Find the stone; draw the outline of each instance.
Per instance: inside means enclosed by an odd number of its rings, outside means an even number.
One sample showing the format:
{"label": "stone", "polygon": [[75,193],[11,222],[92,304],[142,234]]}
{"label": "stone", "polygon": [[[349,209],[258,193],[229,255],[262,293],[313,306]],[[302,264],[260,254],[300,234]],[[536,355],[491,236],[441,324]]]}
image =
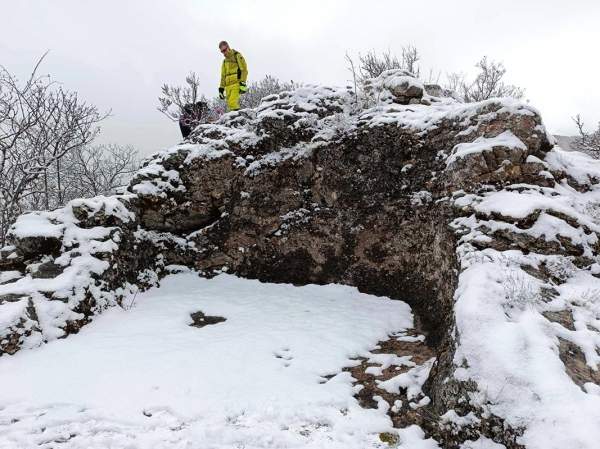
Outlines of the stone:
{"label": "stone", "polygon": [[23,271],[24,267],[24,257],[16,251],[16,247],[12,246],[8,246],[0,249],[0,271]]}
{"label": "stone", "polygon": [[8,302],[15,302],[19,301],[24,298],[28,298],[27,297],[26,295],[9,293],[9,294],[0,295],[0,304],[2,304]]}
{"label": "stone", "polygon": [[48,261],[38,265],[35,270],[31,274],[32,278],[47,279],[51,279],[56,277],[64,271],[64,267],[56,264],[52,261]]}
{"label": "stone", "polygon": [[58,255],[62,246],[62,238],[56,237],[30,236],[28,237],[20,238],[13,241],[15,247],[18,255],[24,259],[31,259],[41,255]]}
{"label": "stone", "polygon": [[226,318],[218,316],[211,316],[205,315],[202,311],[198,311],[191,314],[192,322],[190,326],[201,328],[207,326],[227,321]]}
{"label": "stone", "polygon": [[391,69],[383,72],[376,78],[368,80],[364,83],[365,91],[370,95],[377,96],[381,101],[383,96],[383,102],[387,96],[394,103],[406,105],[409,104],[419,104],[425,92],[423,83],[406,70],[400,69]]}

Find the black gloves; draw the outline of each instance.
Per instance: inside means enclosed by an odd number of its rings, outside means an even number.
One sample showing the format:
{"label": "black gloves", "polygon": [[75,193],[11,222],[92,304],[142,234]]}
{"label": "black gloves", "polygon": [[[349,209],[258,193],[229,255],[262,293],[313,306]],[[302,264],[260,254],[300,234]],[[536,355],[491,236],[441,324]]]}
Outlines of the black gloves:
{"label": "black gloves", "polygon": [[239,85],[240,85],[239,90],[242,95],[248,91],[248,87],[247,87],[245,82],[240,82]]}
{"label": "black gloves", "polygon": [[219,98],[223,100],[225,99],[225,93],[224,95],[225,89],[221,87],[220,86],[218,90],[219,94]]}

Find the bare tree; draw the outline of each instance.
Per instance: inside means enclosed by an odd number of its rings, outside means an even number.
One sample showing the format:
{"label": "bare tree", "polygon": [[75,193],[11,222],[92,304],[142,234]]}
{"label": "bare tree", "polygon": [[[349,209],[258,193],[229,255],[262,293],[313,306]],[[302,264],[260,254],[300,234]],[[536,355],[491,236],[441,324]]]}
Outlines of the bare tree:
{"label": "bare tree", "polygon": [[463,86],[468,82],[466,81],[467,77],[466,74],[462,72],[458,73],[459,72],[453,72],[446,75],[446,82],[444,87],[450,91],[459,94]]}
{"label": "bare tree", "polygon": [[132,175],[139,167],[139,161],[136,150],[131,146],[123,146],[112,144],[102,144],[78,147],[67,153],[57,161],[56,165],[48,169],[45,177],[41,177],[34,181],[31,189],[31,195],[21,201],[22,210],[53,209],[62,206],[73,199],[78,198],[113,194],[121,187],[126,185]]}
{"label": "bare tree", "polygon": [[420,75],[420,69],[417,63],[420,59],[420,56],[415,46],[409,45],[402,48],[402,67],[412,73],[417,77],[421,76]]}
{"label": "bare tree", "polygon": [[185,112],[185,107],[201,101],[206,101],[206,99],[200,92],[200,80],[198,75],[194,72],[190,72],[185,79],[185,84],[182,86],[172,86],[165,83],[161,89],[161,94],[158,99],[159,103],[158,110],[173,121],[178,121]]}
{"label": "bare tree", "polygon": [[358,56],[358,65],[359,81],[362,83],[368,79],[377,77],[386,70],[403,68],[399,59],[389,51],[384,52],[380,55],[373,51],[369,51],[367,54]]}
{"label": "bare tree", "polygon": [[503,79],[506,73],[506,69],[502,63],[490,60],[485,56],[474,66],[480,70],[473,81],[470,83],[464,73],[452,73],[447,76],[448,81],[445,87],[450,90],[456,92],[462,97],[465,102],[475,102],[497,97],[511,97],[519,99],[524,96],[524,89],[513,85],[504,83]]}
{"label": "bare tree", "polygon": [[579,135],[575,140],[574,145],[575,149],[586,153],[596,158],[600,158],[600,122],[598,125],[597,129],[591,133],[585,132],[585,123],[578,113],[573,119],[578,129]]}
{"label": "bare tree", "polygon": [[357,65],[347,53],[346,58],[349,65],[349,69],[362,85],[368,79],[377,77],[386,70],[397,69],[403,69],[409,71],[417,77],[420,76],[420,68],[418,64],[420,56],[416,47],[409,45],[402,48],[401,58],[399,58],[389,51],[378,53],[372,50],[363,55],[359,53]]}
{"label": "bare tree", "polygon": [[113,194],[120,187],[126,185],[132,175],[139,167],[139,158],[136,150],[131,145],[123,146],[112,144],[101,144],[97,145],[82,147],[73,152],[66,158],[65,163],[69,168],[64,187],[64,191],[60,200],[63,203],[76,198]]}
{"label": "bare tree", "polygon": [[43,207],[48,208],[51,203],[51,190],[50,171],[60,172],[60,161],[66,154],[91,142],[99,132],[98,123],[107,116],[100,114],[95,106],[89,105],[79,99],[76,93],[64,90],[61,86],[51,81],[49,76],[38,76],[37,71],[44,57],[41,57],[29,78],[22,84],[4,68],[0,66],[0,245],[4,245],[7,231],[16,216],[41,199]]}

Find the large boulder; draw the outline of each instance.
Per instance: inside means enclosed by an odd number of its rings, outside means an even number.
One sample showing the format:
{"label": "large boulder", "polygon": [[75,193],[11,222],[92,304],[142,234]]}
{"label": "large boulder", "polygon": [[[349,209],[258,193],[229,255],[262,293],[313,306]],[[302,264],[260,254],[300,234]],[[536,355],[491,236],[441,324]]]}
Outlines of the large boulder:
{"label": "large boulder", "polygon": [[[510,448],[593,447],[600,423],[598,378],[600,335],[598,306],[600,234],[600,162],[555,148],[538,112],[527,104],[504,98],[465,105],[447,96],[437,97],[410,73],[393,69],[366,83],[365,109],[349,89],[309,86],[265,98],[259,108],[226,114],[216,123],[198,126],[186,142],[151,156],[132,180],[125,195],[71,203],[61,210],[22,216],[12,231],[12,246],[0,252],[0,266],[13,270],[0,285],[0,313],[10,318],[0,334],[0,350],[9,353],[78,331],[95,313],[122,302],[130,293],[156,283],[163,275],[183,264],[208,277],[226,271],[267,282],[348,284],[368,293],[404,300],[412,306],[424,339],[410,349],[423,390],[416,396],[406,387],[386,390],[383,385],[403,385],[399,379],[370,377],[358,399],[367,406],[382,397],[390,404],[389,413],[396,426],[416,424],[445,448],[469,447],[481,438]],[[38,314],[53,300],[52,327],[40,327]],[[558,395],[574,407],[567,418],[554,403]],[[573,433],[572,420],[591,423],[584,433]],[[402,343],[393,350],[410,350]]]}

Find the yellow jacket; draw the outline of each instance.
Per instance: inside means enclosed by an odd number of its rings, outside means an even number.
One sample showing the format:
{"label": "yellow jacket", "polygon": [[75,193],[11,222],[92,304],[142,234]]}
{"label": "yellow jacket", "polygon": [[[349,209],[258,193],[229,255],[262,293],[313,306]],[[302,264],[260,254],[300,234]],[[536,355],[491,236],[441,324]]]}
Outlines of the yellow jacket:
{"label": "yellow jacket", "polygon": [[239,82],[246,82],[248,74],[247,64],[243,56],[237,51],[231,48],[227,53],[222,63],[220,87],[223,88],[237,84]]}

